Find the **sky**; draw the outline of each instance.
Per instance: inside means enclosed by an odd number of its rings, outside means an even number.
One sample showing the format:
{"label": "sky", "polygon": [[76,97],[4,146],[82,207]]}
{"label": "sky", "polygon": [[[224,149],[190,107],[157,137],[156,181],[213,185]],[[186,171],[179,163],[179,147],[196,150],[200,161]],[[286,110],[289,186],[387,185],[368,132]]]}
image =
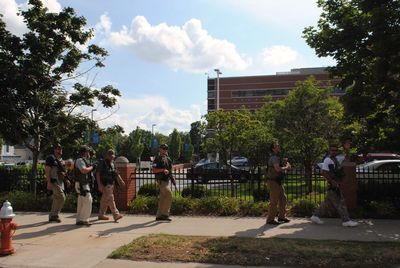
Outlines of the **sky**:
{"label": "sky", "polygon": [[[105,62],[106,67],[91,72],[83,80],[93,82],[94,86],[99,88],[109,84],[119,89],[122,93],[117,106],[111,109],[105,109],[99,106],[93,108],[87,107],[84,112],[98,122],[100,126],[105,128],[117,124],[123,127],[127,134],[138,126],[143,129],[152,130],[168,135],[175,128],[181,131],[189,131],[191,123],[199,120],[207,111],[207,77],[216,78],[214,69],[218,68],[222,72],[221,77],[262,75],[269,75],[295,68],[334,66],[334,60],[329,58],[318,58],[302,37],[302,31],[306,26],[316,26],[321,10],[317,7],[316,0],[197,0],[113,0],[42,0],[43,4],[52,12],[58,12],[66,7],[72,7],[78,15],[86,18],[88,28],[94,28],[94,37],[89,41],[103,47],[110,53]],[[0,0],[0,10],[8,30],[17,35],[22,35],[26,30],[22,18],[17,15],[18,10],[28,7],[26,0]]]}

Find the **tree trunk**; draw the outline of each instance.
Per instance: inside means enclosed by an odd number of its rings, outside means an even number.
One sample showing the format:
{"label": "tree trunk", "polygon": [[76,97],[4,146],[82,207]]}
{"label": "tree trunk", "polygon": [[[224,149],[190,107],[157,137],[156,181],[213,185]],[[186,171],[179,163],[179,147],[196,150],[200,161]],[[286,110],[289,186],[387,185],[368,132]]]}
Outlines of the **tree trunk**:
{"label": "tree trunk", "polygon": [[31,189],[33,192],[35,197],[36,197],[37,191],[37,169],[39,153],[40,153],[37,149],[36,151],[32,151],[33,156],[33,160],[31,172]]}

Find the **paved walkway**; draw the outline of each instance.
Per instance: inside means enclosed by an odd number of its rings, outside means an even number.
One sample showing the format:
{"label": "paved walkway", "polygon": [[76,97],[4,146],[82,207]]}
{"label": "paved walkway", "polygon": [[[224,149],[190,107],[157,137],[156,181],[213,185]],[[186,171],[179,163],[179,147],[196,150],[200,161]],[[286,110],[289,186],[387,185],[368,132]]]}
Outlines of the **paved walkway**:
{"label": "paved walkway", "polygon": [[187,235],[222,236],[235,236],[265,238],[273,237],[288,238],[325,239],[366,241],[395,241],[400,242],[400,220],[362,220],[359,227],[353,228],[341,227],[339,219],[324,219],[326,223],[322,225],[311,224],[308,218],[292,218],[292,222],[276,226],[265,226],[265,218],[250,217],[174,217],[171,223],[155,222],[153,216],[126,215],[118,224],[111,221],[98,221],[93,217],[93,225],[89,227],[80,227],[75,225],[75,214],[61,214],[62,223],[47,223],[47,214],[41,213],[17,213],[13,221],[19,225],[13,239],[13,244],[17,253],[0,258],[0,267],[93,267],[98,268],[131,267],[141,268],[146,267],[178,267],[240,267],[207,264],[187,263],[167,263],[137,262],[107,259],[108,255],[114,250],[140,236],[152,233],[161,233]]}

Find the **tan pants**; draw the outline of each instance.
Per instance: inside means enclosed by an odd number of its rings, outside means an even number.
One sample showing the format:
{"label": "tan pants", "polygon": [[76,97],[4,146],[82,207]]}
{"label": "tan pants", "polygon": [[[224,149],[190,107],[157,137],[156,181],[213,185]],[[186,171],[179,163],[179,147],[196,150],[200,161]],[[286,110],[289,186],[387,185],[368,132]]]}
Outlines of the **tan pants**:
{"label": "tan pants", "polygon": [[162,215],[169,216],[171,206],[172,202],[172,194],[171,189],[169,185],[169,181],[156,180],[160,188],[160,197],[156,217],[160,217]]}
{"label": "tan pants", "polygon": [[114,185],[108,185],[104,186],[102,195],[100,203],[99,214],[99,216],[104,215],[106,214],[108,206],[110,208],[112,215],[113,213],[114,219],[118,214],[119,216],[119,212],[115,205],[114,196],[113,189],[114,191]]}
{"label": "tan pants", "polygon": [[278,212],[278,218],[285,218],[286,208],[286,203],[287,199],[285,193],[283,185],[278,184],[276,181],[271,180],[267,180],[267,186],[269,193],[270,201],[268,209],[267,221],[271,221],[274,220]]}
{"label": "tan pants", "polygon": [[336,192],[332,190],[328,190],[327,193],[326,198],[324,202],[320,204],[319,208],[315,211],[314,215],[318,216],[319,217],[329,214],[330,211],[335,210],[337,211],[343,222],[350,220],[345,200],[340,190]]}
{"label": "tan pants", "polygon": [[89,221],[90,215],[91,217],[92,207],[92,197],[90,193],[88,193],[84,196],[80,195],[78,195],[77,208],[77,213],[76,222],[83,221]]}
{"label": "tan pants", "polygon": [[63,190],[61,186],[55,183],[52,183],[52,193],[53,191],[52,200],[52,205],[51,210],[49,216],[49,218],[58,218],[58,214],[60,213],[63,206],[64,206],[65,200],[65,195]]}

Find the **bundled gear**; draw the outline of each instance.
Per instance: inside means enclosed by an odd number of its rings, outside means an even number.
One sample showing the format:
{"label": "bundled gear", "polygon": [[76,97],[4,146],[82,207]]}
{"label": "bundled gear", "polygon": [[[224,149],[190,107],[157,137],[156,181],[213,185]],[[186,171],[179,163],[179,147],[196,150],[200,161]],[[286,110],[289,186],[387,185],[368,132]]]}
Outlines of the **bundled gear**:
{"label": "bundled gear", "polygon": [[[83,196],[87,196],[85,195],[90,192],[91,186],[93,185],[94,181],[92,172],[90,172],[86,174],[81,173],[76,164],[76,162],[79,158],[75,161],[74,173],[75,183],[75,189],[77,193]],[[91,166],[87,161],[85,158],[81,157],[81,158],[87,167]]]}

